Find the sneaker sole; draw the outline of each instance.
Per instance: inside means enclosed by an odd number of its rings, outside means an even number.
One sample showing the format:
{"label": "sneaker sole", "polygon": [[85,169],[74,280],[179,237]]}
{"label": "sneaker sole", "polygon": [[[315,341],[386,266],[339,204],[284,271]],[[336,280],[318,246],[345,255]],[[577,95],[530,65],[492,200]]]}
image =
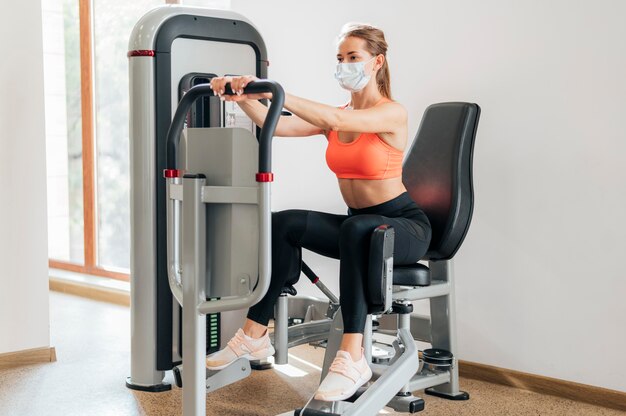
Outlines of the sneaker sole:
{"label": "sneaker sole", "polygon": [[232,361],[222,365],[218,366],[210,366],[206,363],[206,368],[209,370],[219,370],[223,369],[227,367],[240,358],[244,358],[250,360],[248,361],[262,360],[274,355],[275,351],[274,347],[271,344],[267,352],[258,356],[252,354],[260,354],[258,353],[250,353],[240,356],[236,358]]}
{"label": "sneaker sole", "polygon": [[313,398],[317,400],[328,401],[338,401],[345,400],[349,398],[355,394],[358,389],[371,379],[372,375],[373,375],[370,368],[369,376],[365,377],[361,377],[355,384],[353,388],[348,392],[341,395],[331,396],[320,394],[316,394]]}

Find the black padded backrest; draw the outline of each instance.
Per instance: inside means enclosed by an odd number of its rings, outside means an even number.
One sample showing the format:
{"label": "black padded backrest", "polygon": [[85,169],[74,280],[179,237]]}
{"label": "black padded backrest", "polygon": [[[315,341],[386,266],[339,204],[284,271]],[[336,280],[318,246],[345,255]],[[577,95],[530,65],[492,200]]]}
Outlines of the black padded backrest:
{"label": "black padded backrest", "polygon": [[458,102],[431,104],[425,111],[416,137],[403,164],[403,182],[411,197],[424,211],[431,222],[433,233],[426,259],[437,260],[449,259],[454,256],[464,239],[470,224],[473,207],[472,162],[474,141],[480,113],[480,108],[477,104]]}

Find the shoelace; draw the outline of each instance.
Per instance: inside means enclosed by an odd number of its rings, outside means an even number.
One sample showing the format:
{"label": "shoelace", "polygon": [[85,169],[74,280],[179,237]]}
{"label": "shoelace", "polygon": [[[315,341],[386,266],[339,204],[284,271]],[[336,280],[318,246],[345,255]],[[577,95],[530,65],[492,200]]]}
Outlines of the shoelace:
{"label": "shoelace", "polygon": [[227,344],[233,351],[237,353],[240,349],[241,348],[238,348],[239,345],[244,343],[244,339],[241,333],[237,332],[235,335]]}
{"label": "shoelace", "polygon": [[333,361],[329,369],[329,371],[330,371],[342,374],[350,378],[350,379],[354,379],[349,374],[348,369],[350,365],[348,362],[347,358],[339,356],[338,355]]}

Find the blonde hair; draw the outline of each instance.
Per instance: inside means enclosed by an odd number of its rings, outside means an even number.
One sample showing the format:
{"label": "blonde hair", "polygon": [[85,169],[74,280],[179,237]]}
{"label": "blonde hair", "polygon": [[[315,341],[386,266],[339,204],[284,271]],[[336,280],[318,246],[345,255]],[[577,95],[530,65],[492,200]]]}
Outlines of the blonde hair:
{"label": "blonde hair", "polygon": [[384,63],[377,73],[376,80],[379,92],[385,97],[391,99],[390,73],[387,58],[387,53],[388,45],[386,41],[382,30],[371,25],[362,23],[349,22],[342,27],[336,42],[338,44],[348,37],[356,37],[364,40],[366,44],[366,50],[374,56],[381,54],[385,57]]}

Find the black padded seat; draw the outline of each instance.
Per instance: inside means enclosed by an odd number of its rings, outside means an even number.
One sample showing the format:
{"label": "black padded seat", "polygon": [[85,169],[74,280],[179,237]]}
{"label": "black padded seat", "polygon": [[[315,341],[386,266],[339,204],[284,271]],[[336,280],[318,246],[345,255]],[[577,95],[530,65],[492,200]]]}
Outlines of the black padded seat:
{"label": "black padded seat", "polygon": [[393,285],[418,286],[429,286],[431,283],[430,270],[426,265],[419,263],[408,265],[394,265],[393,272]]}

